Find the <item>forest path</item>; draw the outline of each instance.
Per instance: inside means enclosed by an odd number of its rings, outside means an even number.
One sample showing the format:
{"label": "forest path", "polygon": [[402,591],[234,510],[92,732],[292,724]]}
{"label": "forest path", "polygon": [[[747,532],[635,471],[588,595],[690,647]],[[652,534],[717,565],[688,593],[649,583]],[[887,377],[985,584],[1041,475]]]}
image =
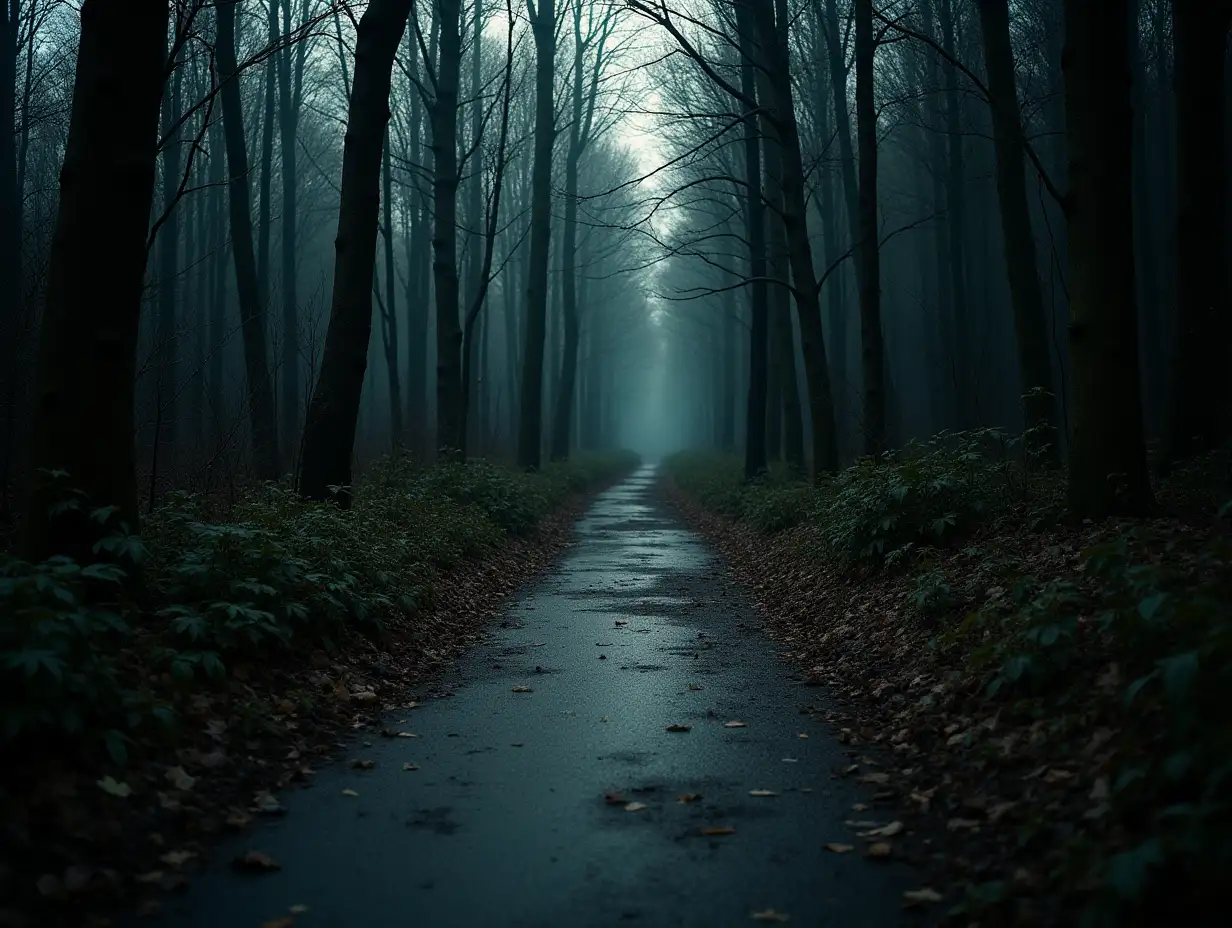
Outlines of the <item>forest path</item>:
{"label": "forest path", "polygon": [[[753,912],[786,913],[793,925],[883,928],[907,923],[899,901],[911,884],[908,868],[825,850],[826,842],[860,843],[844,820],[872,816],[852,811],[852,804],[870,798],[860,787],[829,775],[850,763],[838,743],[800,708],[818,693],[801,687],[759,632],[747,595],[726,580],[714,555],[658,501],[653,467],[647,467],[601,495],[578,524],[577,538],[559,566],[512,601],[490,640],[470,652],[436,686],[451,695],[390,716],[387,724],[418,736],[357,743],[347,761],[320,771],[314,788],[282,796],[289,814],[220,849],[186,894],[168,901],[161,924],[253,928],[307,906],[293,921],[296,928],[406,926],[448,928],[544,928],[548,926],[719,926],[753,924]],[[225,863],[247,849],[260,849],[282,865],[281,871],[257,875],[235,874]],[[350,759],[374,760],[374,770],[351,769]],[[704,836],[703,828],[733,828],[735,833]],[[665,731],[673,722],[692,726],[686,733]],[[678,802],[680,794],[701,794],[694,802]],[[615,790],[625,803],[604,801]]]}

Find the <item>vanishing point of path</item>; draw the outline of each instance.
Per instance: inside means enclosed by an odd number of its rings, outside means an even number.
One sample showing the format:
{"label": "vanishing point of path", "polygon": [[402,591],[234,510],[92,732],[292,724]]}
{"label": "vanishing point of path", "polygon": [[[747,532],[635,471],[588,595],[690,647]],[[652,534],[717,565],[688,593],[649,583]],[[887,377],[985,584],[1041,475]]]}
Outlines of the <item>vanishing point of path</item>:
{"label": "vanishing point of path", "polygon": [[[870,817],[850,808],[869,795],[830,774],[850,762],[836,741],[799,709],[821,695],[803,686],[758,630],[748,599],[725,579],[713,553],[657,501],[654,469],[647,467],[599,497],[578,525],[577,538],[560,565],[510,603],[489,641],[473,650],[436,686],[451,698],[419,698],[423,706],[391,714],[386,724],[419,736],[357,742],[346,760],[318,772],[314,788],[285,793],[286,818],[263,824],[212,855],[216,865],[196,878],[186,894],[168,901],[162,925],[255,928],[297,910],[295,928],[525,928],[611,926],[727,926],[758,924],[751,913],[784,912],[792,925],[884,928],[915,922],[900,910],[901,893],[913,887],[907,868],[825,850],[826,842],[860,843],[844,820]],[[228,869],[230,857],[249,849],[263,850],[283,866],[279,872],[244,876]],[[352,770],[351,759],[375,760],[372,770]],[[704,836],[704,828],[733,828],[735,833]],[[665,731],[673,722],[692,726],[686,733]],[[617,790],[624,804],[604,801]]]}

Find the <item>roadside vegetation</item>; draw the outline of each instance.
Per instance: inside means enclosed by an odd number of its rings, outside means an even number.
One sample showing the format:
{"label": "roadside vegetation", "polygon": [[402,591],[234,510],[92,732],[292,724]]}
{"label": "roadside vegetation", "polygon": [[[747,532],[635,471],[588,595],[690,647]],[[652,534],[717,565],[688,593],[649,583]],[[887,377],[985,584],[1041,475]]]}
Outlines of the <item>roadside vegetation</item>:
{"label": "roadside vegetation", "polygon": [[1157,486],[1158,511],[1150,518],[1075,523],[1066,519],[1064,475],[1035,466],[1020,437],[981,430],[941,436],[853,466],[811,487],[782,470],[745,483],[738,459],[713,453],[686,453],[667,460],[666,469],[682,504],[754,585],[774,633],[786,639],[814,683],[825,684],[843,708],[832,717],[857,762],[846,772],[881,787],[880,799],[915,830],[896,852],[950,875],[955,916],[998,924],[1061,924],[1070,918],[1094,925],[1156,924],[1163,913],[1199,919],[1216,909],[1232,859],[1232,595],[1232,469],[1224,451],[1198,458]]}
{"label": "roadside vegetation", "polygon": [[[129,848],[101,846],[138,818],[163,833],[170,817],[198,834],[250,816],[250,792],[304,779],[312,732],[356,727],[356,711],[374,711],[480,630],[488,608],[550,553],[538,531],[553,524],[562,538],[575,501],[634,468],[634,454],[595,452],[532,474],[484,462],[423,466],[406,456],[379,461],[358,481],[350,507],[304,500],[283,483],[252,486],[230,504],[186,493],[169,494],[145,519],[140,537],[129,533],[112,508],[94,508],[60,476],[56,518],[87,517],[106,530],[86,563],[59,555],[37,564],[0,554],[0,749],[6,759],[0,779],[0,810],[5,823],[0,890],[14,877],[9,867],[38,867],[40,894],[53,898],[120,892]],[[207,802],[204,779],[219,779],[217,798]],[[451,602],[451,589],[468,584],[473,594]],[[173,879],[179,867],[165,865],[157,882]],[[498,575],[484,569],[500,561]],[[314,753],[331,749],[326,738]]]}

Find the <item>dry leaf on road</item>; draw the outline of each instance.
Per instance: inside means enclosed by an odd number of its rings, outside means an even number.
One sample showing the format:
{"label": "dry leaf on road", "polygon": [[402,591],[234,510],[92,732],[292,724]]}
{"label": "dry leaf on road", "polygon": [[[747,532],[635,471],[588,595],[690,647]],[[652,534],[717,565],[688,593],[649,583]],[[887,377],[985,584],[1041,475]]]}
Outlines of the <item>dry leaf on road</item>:
{"label": "dry leaf on road", "polygon": [[636,802],[630,802],[624,806],[624,811],[629,812],[634,812],[643,810],[648,807],[644,803]]}
{"label": "dry leaf on road", "polygon": [[728,721],[725,725],[725,727],[730,728],[738,728],[747,727],[746,723],[742,721]]}
{"label": "dry leaf on road", "polygon": [[765,789],[754,789],[749,791],[748,795],[757,798],[778,796],[778,793],[774,791]]}
{"label": "dry leaf on road", "polygon": [[751,919],[755,921],[784,923],[790,920],[790,916],[770,908],[765,910],[751,913]]}
{"label": "dry leaf on road", "polygon": [[668,725],[665,730],[668,732],[680,733],[681,732],[687,732],[691,730],[691,725],[674,723],[675,724]]}
{"label": "dry leaf on road", "polygon": [[270,872],[280,870],[282,866],[264,852],[250,850],[232,859],[232,867],[237,870],[247,872]]}
{"label": "dry leaf on road", "polygon": [[848,853],[854,850],[854,845],[841,843],[832,842],[825,845],[825,849],[826,849],[834,853]]}
{"label": "dry leaf on road", "polygon": [[904,906],[910,907],[939,902],[944,898],[932,888],[925,887],[920,889],[907,891],[903,892],[903,900]]}

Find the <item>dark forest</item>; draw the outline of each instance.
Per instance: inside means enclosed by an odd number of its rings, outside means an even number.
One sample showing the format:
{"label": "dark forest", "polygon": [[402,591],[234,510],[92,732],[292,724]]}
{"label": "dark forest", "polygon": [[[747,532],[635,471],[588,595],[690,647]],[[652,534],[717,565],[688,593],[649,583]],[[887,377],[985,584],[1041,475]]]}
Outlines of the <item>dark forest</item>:
{"label": "dark forest", "polygon": [[297,926],[816,925],[1123,926],[1220,923],[1232,854],[1232,474],[1231,0],[4,0],[0,13],[0,108],[13,116],[0,161],[0,928],[64,925]]}

